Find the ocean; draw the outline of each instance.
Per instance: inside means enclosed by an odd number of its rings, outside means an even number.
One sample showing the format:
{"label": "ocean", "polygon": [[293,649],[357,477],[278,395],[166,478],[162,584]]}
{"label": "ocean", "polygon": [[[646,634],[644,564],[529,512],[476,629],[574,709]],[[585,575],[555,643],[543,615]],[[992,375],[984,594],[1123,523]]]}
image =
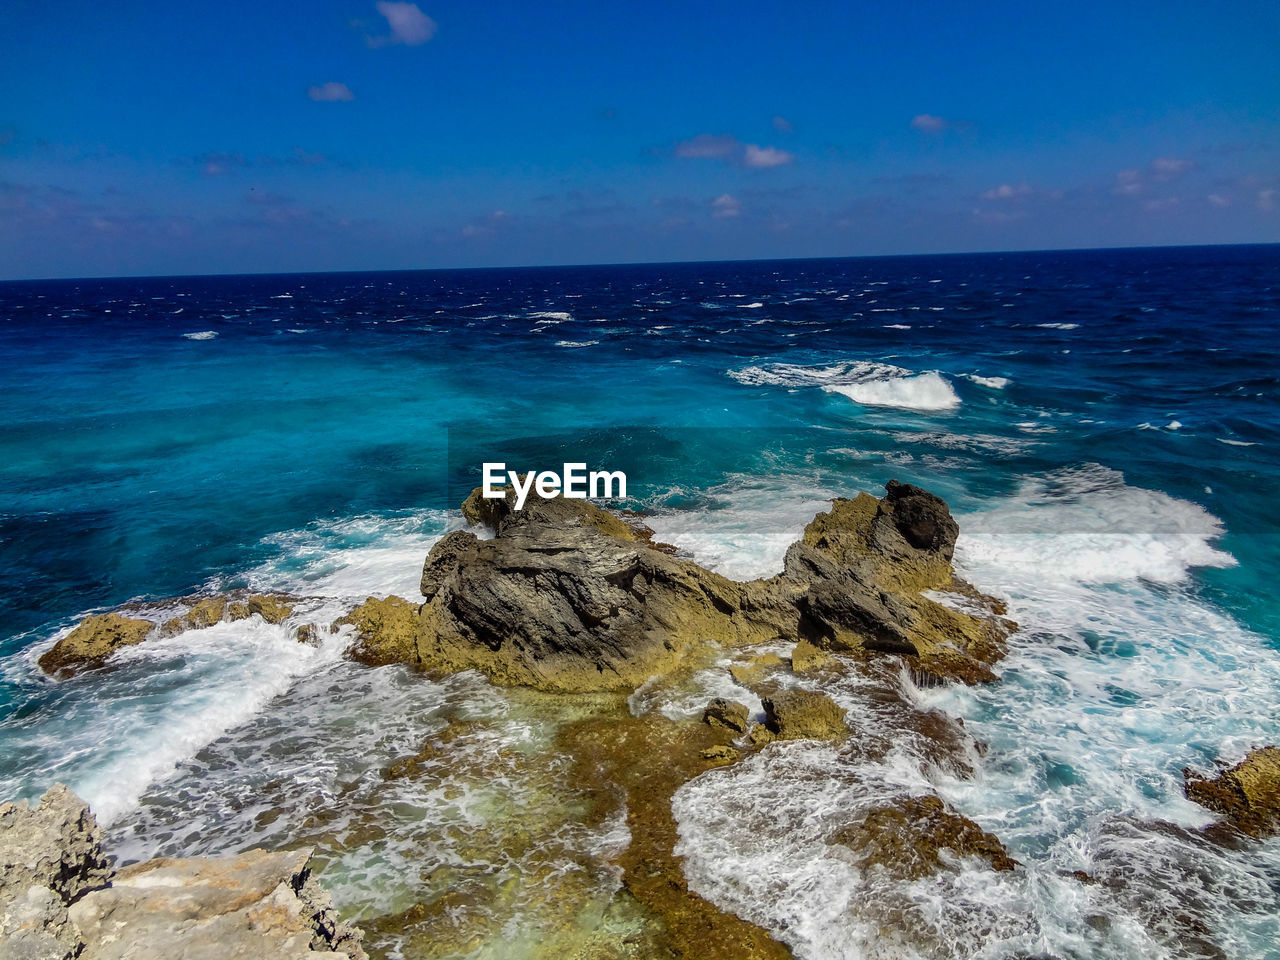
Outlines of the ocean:
{"label": "ocean", "polygon": [[[128,649],[113,669],[53,683],[34,659],[85,613],[213,589],[282,589],[305,596],[317,623],[374,594],[417,598],[422,559],[437,538],[464,525],[457,506],[487,461],[557,470],[565,460],[627,472],[627,501],[663,539],[709,567],[741,580],[778,573],[787,546],[828,499],[907,480],[944,496],[961,525],[956,566],[976,586],[1005,600],[1020,627],[994,686],[916,689],[918,704],[951,713],[987,748],[972,778],[922,766],[907,744],[874,761],[813,742],[770,749],[686,783],[673,802],[689,885],[714,903],[770,930],[802,958],[898,957],[878,936],[886,917],[908,917],[930,936],[921,957],[1280,957],[1280,840],[1226,850],[1194,833],[1215,817],[1182,796],[1182,770],[1238,761],[1252,746],[1280,743],[1280,503],[1280,246],[1237,246],[874,258],[477,270],[2,282],[0,297],[0,798],[35,797],[59,779],[87,798],[124,859],[313,842],[339,906],[366,924],[383,956],[425,956],[411,936],[379,920],[473,876],[502,879],[462,957],[539,956],[548,934],[535,876],[577,876],[576,896],[600,909],[573,922],[606,924],[626,825],[585,820],[551,766],[513,762],[553,753],[557,717],[540,701],[463,674],[438,681],[344,661],[336,636],[310,648],[256,617]],[[993,880],[973,869],[894,886],[858,873],[829,846],[832,812],[927,788],[1001,838],[1024,868]],[[378,772],[458,715],[482,722],[435,775],[391,781]],[[691,716],[706,699],[636,695],[631,708]],[[541,839],[513,859],[510,839],[518,818]],[[854,719],[867,710],[854,684],[833,693]],[[1124,881],[1083,885],[1063,874],[1078,870]],[[1168,915],[1201,932],[1202,944],[1166,928]]]}

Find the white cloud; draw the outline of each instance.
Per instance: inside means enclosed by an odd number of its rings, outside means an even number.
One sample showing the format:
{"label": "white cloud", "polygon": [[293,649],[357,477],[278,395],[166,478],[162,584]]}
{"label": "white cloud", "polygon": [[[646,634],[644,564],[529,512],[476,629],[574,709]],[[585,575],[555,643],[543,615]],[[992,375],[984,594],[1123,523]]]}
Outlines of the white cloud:
{"label": "white cloud", "polygon": [[741,149],[741,145],[737,139],[731,136],[721,135],[700,134],[691,139],[677,144],[675,150],[675,156],[681,158],[726,158],[732,156]]}
{"label": "white cloud", "polygon": [[1167,212],[1178,209],[1181,204],[1181,200],[1176,197],[1167,197],[1158,199],[1152,199],[1145,202],[1143,207],[1149,212],[1158,213],[1163,212]]}
{"label": "white cloud", "polygon": [[1133,168],[1118,171],[1111,191],[1115,194],[1125,196],[1134,196],[1142,193],[1151,182],[1168,182],[1176,180],[1195,168],[1195,163],[1191,160],[1173,157],[1157,157],[1145,169]]}
{"label": "white cloud", "polygon": [[719,159],[729,163],[759,169],[771,168],[793,163],[796,159],[795,154],[779,148],[743,143],[733,136],[701,134],[675,145],[674,154],[679,159]]}
{"label": "white cloud", "polygon": [[746,167],[761,168],[770,168],[785,165],[794,162],[796,156],[791,152],[772,147],[760,147],[756,145],[746,145],[742,157],[742,162]]}
{"label": "white cloud", "polygon": [[1177,178],[1192,169],[1194,165],[1192,161],[1184,159],[1169,157],[1161,157],[1152,161],[1150,167],[1153,176],[1158,180],[1172,180]]}
{"label": "white cloud", "polygon": [[1231,206],[1231,199],[1224,195],[1214,193],[1208,195],[1207,199],[1214,207],[1225,208]]}
{"label": "white cloud", "polygon": [[1142,172],[1136,169],[1120,170],[1116,175],[1112,192],[1121,195],[1134,195],[1143,191]]}
{"label": "white cloud", "polygon": [[1021,198],[1028,196],[1033,192],[1033,188],[1026,182],[1015,184],[1003,184],[982,193],[981,198],[985,200],[1001,200]]}
{"label": "white cloud", "polygon": [[510,214],[502,209],[496,209],[486,217],[464,225],[461,229],[462,236],[470,238],[491,236],[499,227],[510,220]]}
{"label": "white cloud", "polygon": [[434,37],[438,29],[437,24],[413,2],[393,2],[393,0],[380,0],[376,4],[376,9],[386,20],[390,29],[389,36],[371,37],[367,41],[370,48],[398,44],[413,46],[424,44]]}
{"label": "white cloud", "polygon": [[1256,203],[1258,210],[1265,212],[1276,210],[1277,193],[1276,189],[1268,188],[1259,191]]}
{"label": "white cloud", "polygon": [[780,115],[775,115],[772,119],[773,128],[780,133],[790,133],[794,132],[794,125],[786,118]]}
{"label": "white cloud", "polygon": [[712,216],[719,219],[724,219],[738,216],[741,212],[741,201],[726,193],[721,195],[711,202]]}
{"label": "white cloud", "polygon": [[947,120],[939,116],[924,113],[915,116],[911,122],[911,127],[918,131],[929,133],[936,133],[944,131],[950,125]]}
{"label": "white cloud", "polygon": [[355,100],[354,94],[344,83],[334,82],[328,82],[323,84],[310,87],[307,94],[313,101],[322,102],[345,102]]}

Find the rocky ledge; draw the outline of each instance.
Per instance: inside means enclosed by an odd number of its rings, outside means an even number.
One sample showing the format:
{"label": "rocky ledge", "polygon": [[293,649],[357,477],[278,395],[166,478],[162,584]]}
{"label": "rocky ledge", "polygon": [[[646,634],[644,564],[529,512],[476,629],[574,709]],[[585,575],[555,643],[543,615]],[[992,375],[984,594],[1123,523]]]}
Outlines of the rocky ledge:
{"label": "rocky ledge", "polygon": [[1198,775],[1189,770],[1184,770],[1185,792],[1188,798],[1221,815],[1225,824],[1255,839],[1260,839],[1280,834],[1280,748],[1270,746],[1252,750],[1245,759],[1211,778]]}
{"label": "rocky ledge", "polygon": [[[951,563],[958,527],[942,499],[913,486],[890,481],[881,500],[866,494],[834,501],[831,511],[818,515],[787,552],[782,574],[766,580],[732,582],[652,540],[652,530],[580,500],[534,499],[515,511],[513,498],[484,500],[475,491],[462,506],[466,518],[495,532],[490,540],[459,530],[438,541],[426,560],[420,586],[426,602],[416,604],[400,598],[371,599],[334,625],[354,625],[358,638],[350,656],[371,665],[399,662],[442,673],[477,668],[496,682],[561,692],[630,691],[652,677],[704,661],[717,650],[780,639],[805,642],[813,650],[903,658],[920,680],[989,681],[1013,624],[1003,619],[1003,606],[956,577]],[[937,594],[950,594],[961,603],[940,603]]]}
{"label": "rocky ledge", "polygon": [[321,953],[363,960],[362,933],[339,920],[327,893],[309,873],[310,849],[272,853],[255,849],[231,858],[156,859],[113,871],[102,853],[100,831],[87,805],[60,783],[49,790],[34,808],[23,802],[0,805],[0,955],[9,960],[165,960],[172,958],[270,957],[285,960]]}
{"label": "rocky ledge", "polygon": [[[197,595],[179,598],[166,603],[185,609],[182,614],[162,620],[130,615],[144,611],[147,605],[133,603],[115,611],[86,617],[39,658],[38,665],[49,675],[67,677],[85,670],[101,667],[118,651],[150,639],[173,636],[184,631],[205,629],[219,623],[243,620],[256,616],[271,624],[280,624],[293,613],[300,598],[281,593],[255,594],[243,590],[209,596]],[[315,644],[315,625],[305,623],[297,628],[296,637],[301,642]]]}

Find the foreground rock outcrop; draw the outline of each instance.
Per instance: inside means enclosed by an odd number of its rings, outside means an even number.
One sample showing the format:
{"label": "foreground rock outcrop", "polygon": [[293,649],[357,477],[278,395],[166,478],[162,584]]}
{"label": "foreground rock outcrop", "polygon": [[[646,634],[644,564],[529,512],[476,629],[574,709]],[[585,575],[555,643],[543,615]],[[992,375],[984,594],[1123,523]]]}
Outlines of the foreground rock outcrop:
{"label": "foreground rock outcrop", "polygon": [[1197,775],[1184,769],[1185,791],[1188,798],[1221,815],[1226,823],[1249,836],[1260,839],[1280,834],[1280,748],[1270,746],[1252,750],[1244,760],[1212,778]]}
{"label": "foreground rock outcrop", "polygon": [[[445,672],[477,668],[496,682],[562,692],[631,691],[649,678],[704,659],[715,649],[778,639],[804,641],[806,650],[904,656],[920,678],[988,682],[1012,625],[1001,618],[1003,608],[954,576],[951,561],[958,528],[942,500],[914,486],[889,482],[886,497],[835,501],[830,512],[818,515],[788,552],[782,575],[739,584],[653,543],[651,531],[583,501],[533,498],[517,512],[512,491],[504,499],[482,499],[475,491],[463,505],[464,516],[489,526],[497,536],[484,541],[468,531],[455,531],[438,542],[426,560],[420,585],[426,602],[417,607],[399,598],[371,599],[334,625],[354,624],[358,638],[350,656],[371,665],[399,662]],[[925,590],[955,593],[981,614],[962,612],[925,595]]]}
{"label": "foreground rock outcrop", "polygon": [[87,805],[60,783],[49,790],[34,808],[25,802],[0,804],[0,957],[33,960],[77,956],[83,944],[68,915],[68,907],[88,892],[106,885],[111,871],[102,851],[98,826]]}
{"label": "foreground rock outcrop", "polygon": [[340,921],[327,894],[309,874],[310,849],[273,853],[254,849],[233,858],[155,859],[113,872],[102,852],[100,831],[87,805],[63,785],[55,785],[34,808],[23,802],[0,805],[0,956],[7,960],[163,960],[170,958],[298,958],[319,952],[363,960],[360,931]]}

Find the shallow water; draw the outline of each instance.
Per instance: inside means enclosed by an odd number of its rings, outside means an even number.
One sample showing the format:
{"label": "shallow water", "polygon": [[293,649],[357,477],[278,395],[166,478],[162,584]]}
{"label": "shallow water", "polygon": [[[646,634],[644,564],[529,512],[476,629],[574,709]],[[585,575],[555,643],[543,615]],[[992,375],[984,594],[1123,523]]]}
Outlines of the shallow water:
{"label": "shallow water", "polygon": [[[339,903],[366,919],[425,902],[470,877],[480,957],[508,938],[535,952],[548,930],[634,922],[604,912],[616,885],[617,823],[595,824],[559,789],[546,747],[564,717],[462,676],[440,683],[342,662],[342,632],[309,649],[291,639],[300,622],[326,623],[369,594],[414,597],[425,551],[461,519],[455,507],[490,458],[528,467],[578,460],[628,471],[630,498],[661,538],[731,577],[767,576],[824,500],[901,478],[945,495],[962,524],[957,564],[981,589],[1005,598],[1021,628],[996,686],[906,691],[960,718],[989,749],[971,781],[925,763],[910,742],[878,758],[818,745],[784,744],[686,785],[675,798],[690,883],[715,902],[769,928],[805,957],[948,955],[1177,956],[1187,952],[1166,917],[1191,917],[1228,956],[1279,956],[1280,850],[1273,841],[1237,852],[1210,848],[1185,832],[1212,819],[1181,796],[1181,773],[1280,739],[1280,618],[1273,600],[1278,547],[1280,252],[1264,247],[565,269],[0,283],[0,494],[0,794],[32,797],[60,778],[91,800],[124,857],[315,842]],[[939,889],[863,877],[827,843],[839,817],[892,793],[930,791],[997,834],[1026,869],[997,879],[965,868]],[[34,657],[87,610],[241,585],[311,597],[283,626],[244,620],[137,648],[110,671],[52,684],[34,669]],[[391,782],[381,772],[460,720],[485,722],[448,746],[457,769]],[[632,699],[632,708],[683,716],[730,683],[721,672]],[[550,919],[521,880],[559,863],[584,912]],[[836,692],[853,717],[874,718],[875,704],[851,681]],[[509,823],[534,814],[539,842],[516,841]],[[1059,875],[1075,869],[1128,884],[1085,886]],[[888,917],[902,928],[900,942],[877,934]],[[425,950],[391,936],[385,950]]]}

